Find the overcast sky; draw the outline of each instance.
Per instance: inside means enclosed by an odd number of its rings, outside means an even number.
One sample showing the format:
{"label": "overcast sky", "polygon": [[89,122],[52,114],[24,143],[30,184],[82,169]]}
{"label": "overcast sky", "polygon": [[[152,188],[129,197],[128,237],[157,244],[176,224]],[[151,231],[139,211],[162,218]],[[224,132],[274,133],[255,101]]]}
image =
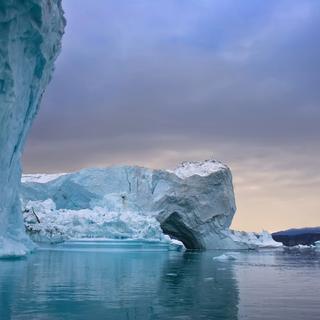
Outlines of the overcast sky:
{"label": "overcast sky", "polygon": [[57,63],[53,79],[45,94],[25,150],[24,172],[63,172],[77,170],[84,167],[103,166],[122,163],[170,169],[182,160],[200,160],[214,157],[228,164],[233,172],[238,209],[233,225],[236,229],[257,230],[265,229],[272,231],[291,227],[320,225],[320,29],[320,1],[286,0],[233,1],[206,0],[63,0],[67,24],[62,51]]}

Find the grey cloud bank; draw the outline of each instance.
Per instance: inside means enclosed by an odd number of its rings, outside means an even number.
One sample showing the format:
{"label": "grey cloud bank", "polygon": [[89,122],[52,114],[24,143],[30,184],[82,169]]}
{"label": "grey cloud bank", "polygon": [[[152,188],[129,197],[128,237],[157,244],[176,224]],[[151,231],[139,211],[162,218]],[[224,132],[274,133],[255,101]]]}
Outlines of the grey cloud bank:
{"label": "grey cloud bank", "polygon": [[320,133],[320,92],[318,88],[320,73],[319,57],[320,3],[316,1],[172,1],[89,1],[69,0],[64,2],[68,23],[61,56],[58,60],[55,76],[43,100],[42,107],[28,142],[24,159],[24,172],[51,172],[75,170],[90,166],[102,166],[115,163],[139,164],[156,167],[170,167],[182,160],[204,159],[213,155],[228,163],[233,168],[239,211],[236,217],[237,226],[247,229],[266,227],[270,230],[278,228],[269,220],[278,215],[281,226],[314,225],[318,220],[320,206],[317,199],[320,189],[318,168],[320,151],[318,140]]}

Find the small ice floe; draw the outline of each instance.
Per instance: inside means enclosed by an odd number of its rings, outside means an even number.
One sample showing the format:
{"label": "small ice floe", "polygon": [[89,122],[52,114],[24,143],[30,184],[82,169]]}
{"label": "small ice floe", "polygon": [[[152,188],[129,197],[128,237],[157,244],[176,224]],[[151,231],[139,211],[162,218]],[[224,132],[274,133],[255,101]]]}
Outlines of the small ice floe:
{"label": "small ice floe", "polygon": [[307,245],[297,244],[299,245],[291,246],[285,246],[284,249],[287,250],[301,250],[310,249],[314,249],[317,247],[313,245]]}
{"label": "small ice floe", "polygon": [[167,273],[166,276],[171,277],[176,277],[179,275],[176,273]]}
{"label": "small ice floe", "polygon": [[208,281],[212,281],[215,279],[212,277],[208,277],[204,278],[205,283],[206,282]]}
{"label": "small ice floe", "polygon": [[230,261],[238,259],[234,256],[230,254],[222,254],[222,255],[214,257],[213,256],[213,260],[220,261]]}

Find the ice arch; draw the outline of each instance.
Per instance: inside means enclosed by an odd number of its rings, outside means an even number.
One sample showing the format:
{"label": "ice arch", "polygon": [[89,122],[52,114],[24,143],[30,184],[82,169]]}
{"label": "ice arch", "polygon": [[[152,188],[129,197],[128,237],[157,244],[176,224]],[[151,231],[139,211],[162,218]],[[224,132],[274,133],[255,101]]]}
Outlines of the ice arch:
{"label": "ice arch", "polygon": [[21,173],[21,155],[26,136],[38,109],[41,97],[51,77],[55,60],[60,50],[62,36],[64,31],[65,21],[61,4],[61,0],[7,0],[0,2],[0,256],[13,255],[23,255],[31,249],[32,243],[25,234],[22,219],[19,198],[19,192]]}

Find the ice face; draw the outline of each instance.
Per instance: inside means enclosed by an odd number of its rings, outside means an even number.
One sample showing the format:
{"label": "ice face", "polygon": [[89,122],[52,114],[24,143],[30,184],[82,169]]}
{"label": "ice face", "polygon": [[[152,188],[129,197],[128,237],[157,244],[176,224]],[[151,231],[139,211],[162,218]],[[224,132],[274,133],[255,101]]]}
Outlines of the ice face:
{"label": "ice face", "polygon": [[[55,239],[61,237],[76,237],[139,238],[156,239],[161,240],[165,234],[183,242],[187,248],[198,249],[235,249],[248,248],[245,244],[234,241],[228,232],[234,214],[236,210],[232,181],[231,171],[227,166],[220,164],[218,169],[215,162],[209,163],[205,161],[203,166],[199,163],[187,165],[198,169],[182,178],[179,173],[128,166],[113,167],[102,169],[87,169],[76,173],[52,176],[49,180],[46,176],[36,175],[34,179],[29,175],[23,184],[22,193],[23,204],[26,211],[26,223],[32,237],[36,240]],[[198,175],[199,168],[205,167],[206,174]],[[32,208],[39,217],[40,223],[36,221]]]}
{"label": "ice face", "polygon": [[0,256],[9,255],[23,255],[32,248],[32,243],[25,234],[21,212],[21,205],[19,199],[19,193],[21,173],[20,158],[27,133],[37,112],[41,97],[51,76],[55,59],[60,49],[60,45],[65,23],[60,0],[43,1],[39,0],[27,0],[23,1],[8,0],[0,2],[0,55],[1,59],[0,70],[0,209]]}

